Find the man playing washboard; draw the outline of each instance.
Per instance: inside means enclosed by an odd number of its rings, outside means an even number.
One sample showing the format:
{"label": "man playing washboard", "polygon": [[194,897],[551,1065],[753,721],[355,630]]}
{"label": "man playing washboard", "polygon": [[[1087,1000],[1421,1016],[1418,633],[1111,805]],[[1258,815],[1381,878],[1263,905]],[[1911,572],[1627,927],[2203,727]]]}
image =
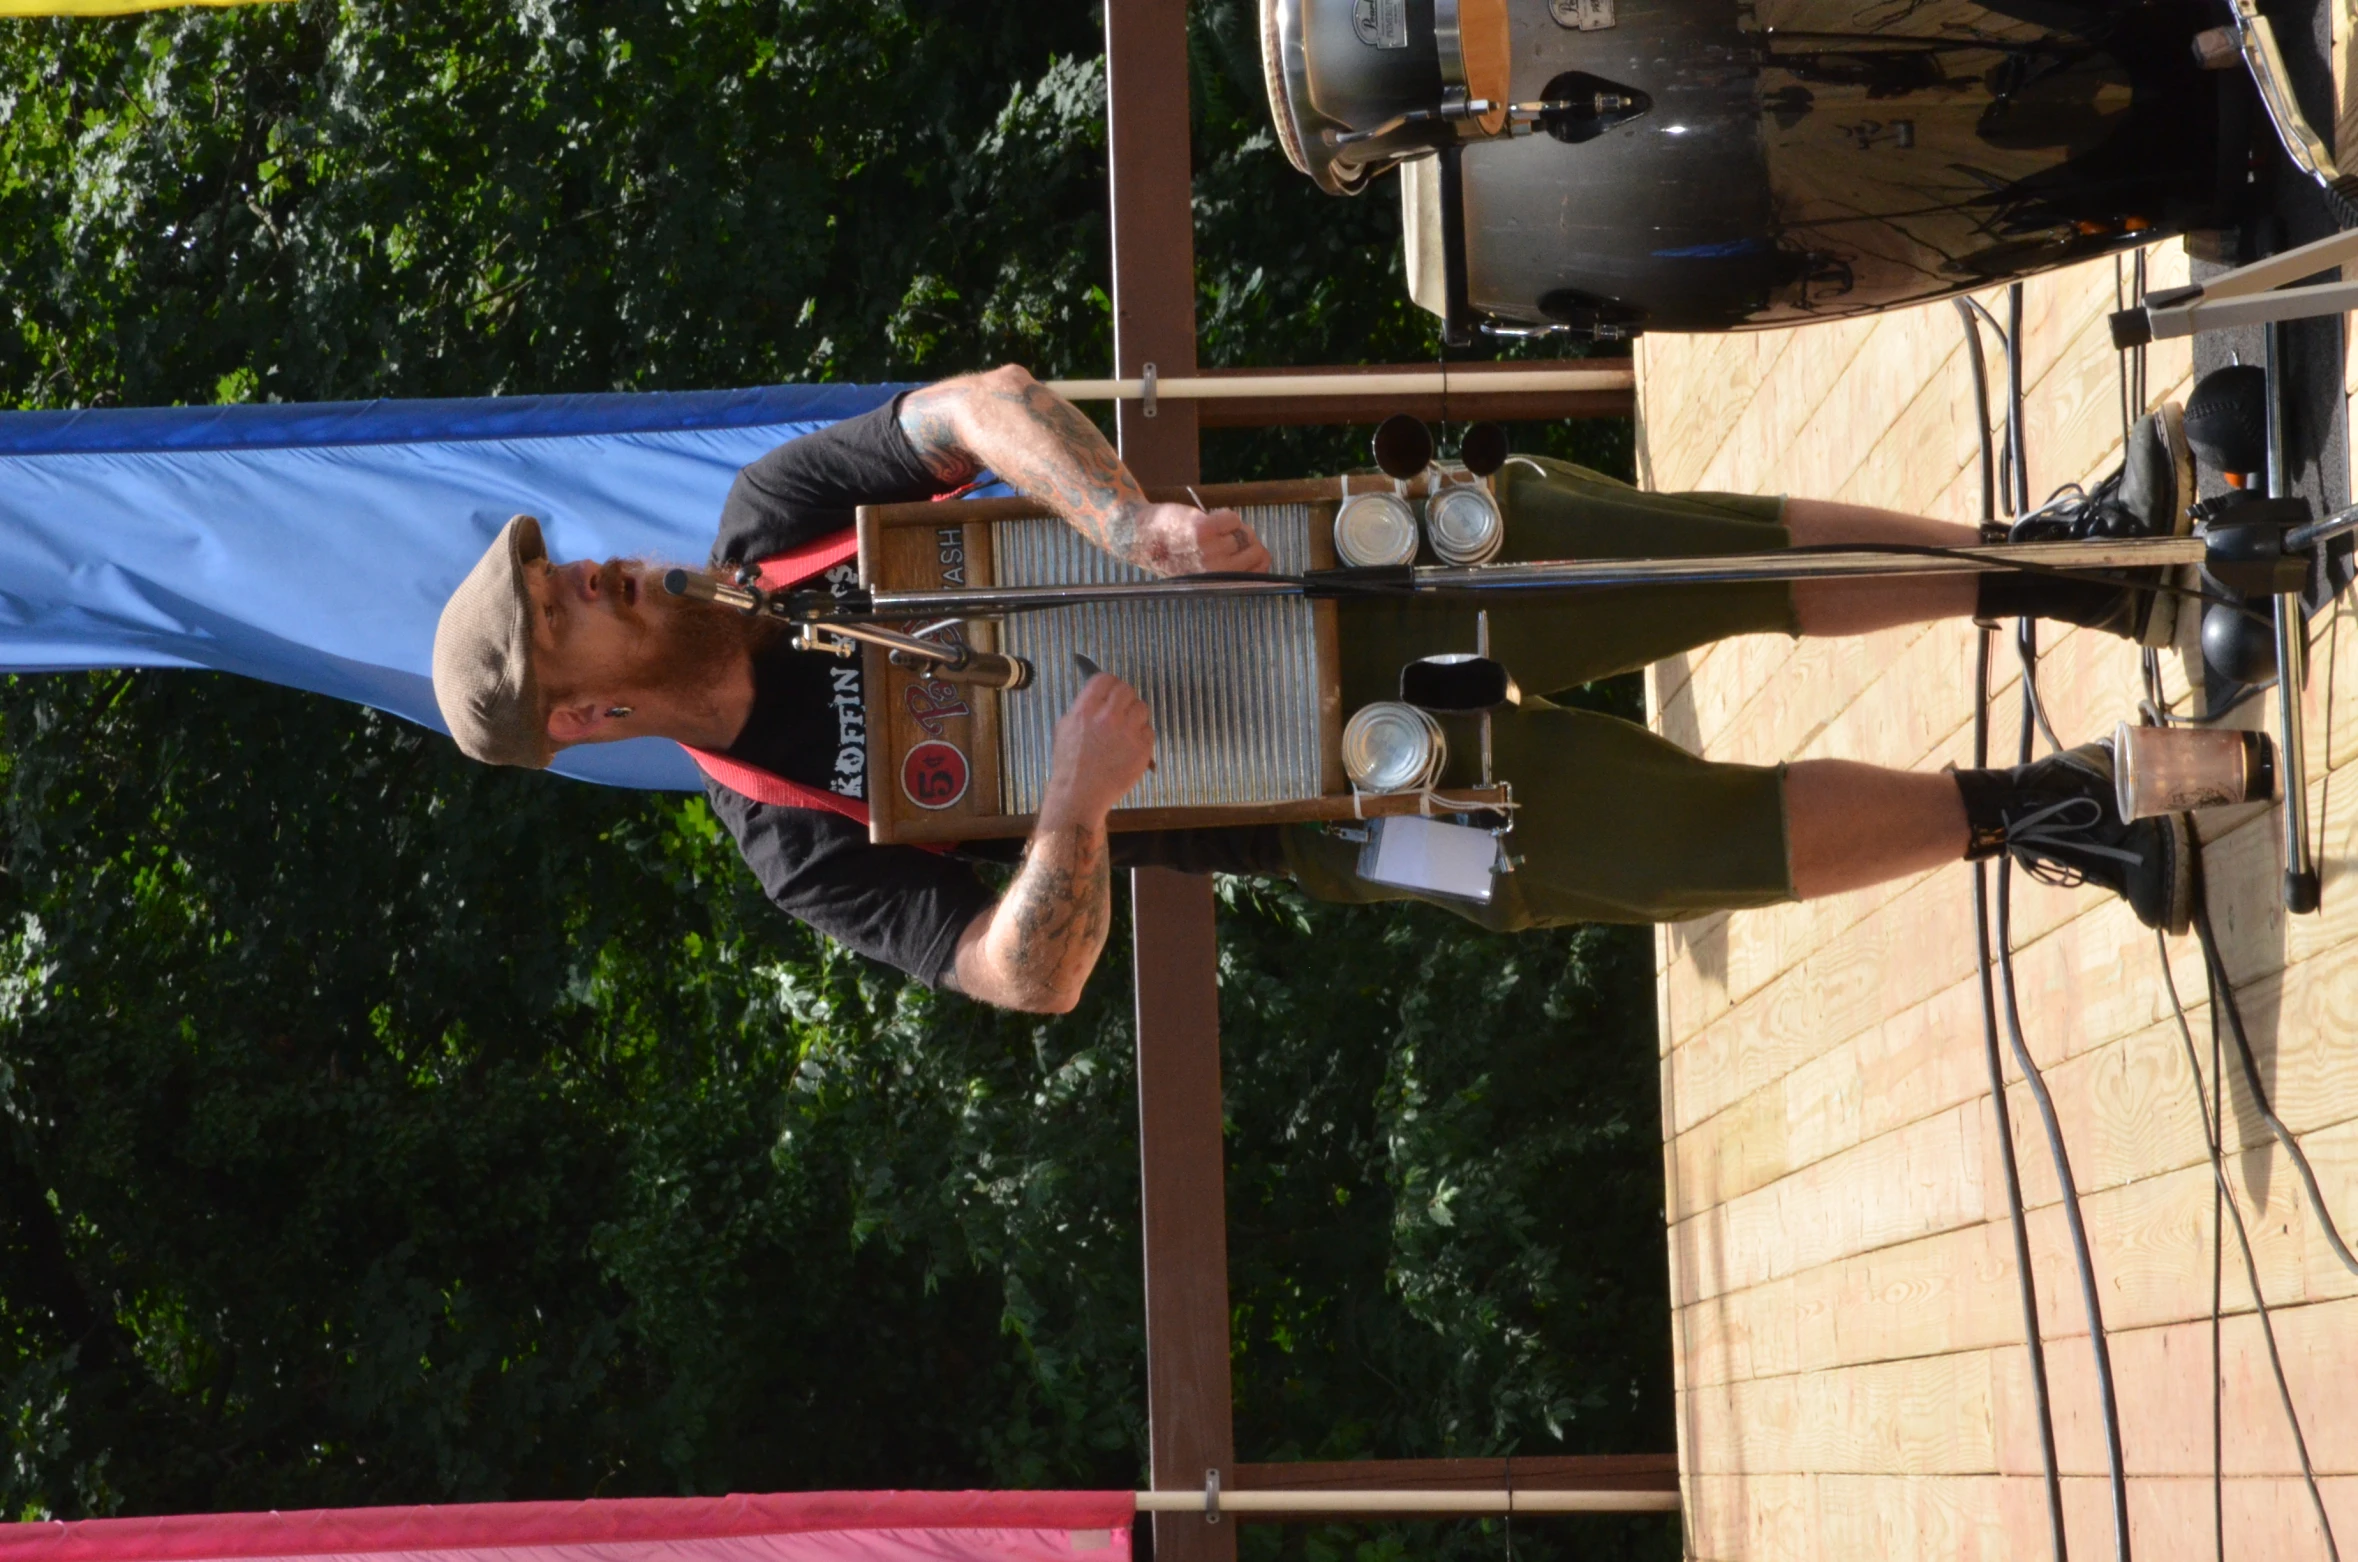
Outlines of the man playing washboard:
{"label": "man playing washboard", "polygon": [[[436,698],[461,749],[482,761],[540,768],[570,745],[666,736],[698,753],[711,805],[775,904],[841,942],[935,984],[1008,1008],[1058,1013],[1073,1007],[1108,935],[1112,869],[1146,865],[1291,877],[1312,897],[1355,903],[1414,896],[1358,877],[1358,847],[1316,824],[1108,834],[1107,815],[1149,768],[1155,735],[1139,695],[1110,674],[1092,678],[1056,726],[1049,783],[1028,842],[983,842],[949,853],[871,844],[857,805],[867,783],[857,662],[789,647],[784,626],[661,592],[652,568],[630,560],[551,562],[531,518],[512,520],[445,606],[433,651]],[[2096,884],[2126,897],[2146,924],[2182,930],[2191,912],[2191,850],[2179,819],[2120,820],[2107,746],[2089,744],[2013,770],[1909,772],[1832,759],[1765,767],[1705,762],[1636,724],[1527,697],[1494,721],[1498,768],[1516,783],[1518,872],[1500,876],[1489,904],[1433,898],[1497,931],[1584,921],[1653,922],[1829,895],[2004,851],[2049,882]],[[783,445],[741,471],[724,505],[708,567],[718,575],[782,556],[838,556],[856,507],[953,493],[986,469],[1045,505],[1100,549],[1156,575],[1269,569],[1269,554],[1234,512],[1151,502],[1089,421],[1015,366],[942,382]],[[2157,645],[2171,640],[2177,598],[2167,591],[2020,573],[1635,587],[1492,604],[1492,649],[1525,690],[1564,691],[1734,634],[1851,635],[1940,617],[2049,617]],[[1975,527],[1818,500],[1642,492],[1572,465],[1518,456],[1495,479],[1511,559],[1703,556],[1852,543],[1971,547],[1983,540]],[[2139,424],[2121,473],[2016,525],[2016,539],[2172,534],[2184,528],[2193,472],[2174,405]],[[1338,603],[1344,709],[1390,695],[1403,662],[1473,643],[1472,608],[1449,600],[1381,599]],[[1018,864],[1004,891],[990,889],[975,868],[993,858]]]}

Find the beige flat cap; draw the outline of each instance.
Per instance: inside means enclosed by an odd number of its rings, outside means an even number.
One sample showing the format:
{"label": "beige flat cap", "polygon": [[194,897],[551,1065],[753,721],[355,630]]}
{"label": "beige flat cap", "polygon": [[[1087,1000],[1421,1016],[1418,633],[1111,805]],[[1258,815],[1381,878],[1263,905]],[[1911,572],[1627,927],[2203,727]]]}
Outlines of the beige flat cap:
{"label": "beige flat cap", "polygon": [[532,663],[532,602],[526,587],[526,565],[547,558],[539,523],[530,515],[513,516],[448,601],[440,617],[433,650],[432,679],[441,713],[460,749],[470,757],[488,763],[544,769],[553,758]]}

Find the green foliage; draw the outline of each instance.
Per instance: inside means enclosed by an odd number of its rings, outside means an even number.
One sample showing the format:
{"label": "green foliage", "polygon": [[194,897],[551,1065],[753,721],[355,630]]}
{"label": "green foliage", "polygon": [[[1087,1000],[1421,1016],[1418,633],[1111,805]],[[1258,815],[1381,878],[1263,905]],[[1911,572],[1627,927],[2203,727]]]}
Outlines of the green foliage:
{"label": "green foliage", "polygon": [[[924,993],[771,912],[699,800],[622,794],[464,764],[443,743],[373,714],[223,677],[147,672],[11,681],[0,695],[0,1510],[20,1516],[830,1486],[1132,1483],[1141,1473],[1143,1401],[1126,933],[1073,1017],[1037,1023]],[[903,0],[308,0],[236,13],[0,25],[0,398],[17,407],[689,387],[791,379],[921,377],[1008,358],[1051,372],[1101,372],[1108,357],[1099,21],[1084,8]],[[1233,883],[1221,891],[1239,1442],[1244,1458],[1663,1449],[1672,1438],[1646,941],[1612,929],[1495,940],[1426,908],[1336,908]],[[1200,317],[1210,362],[1414,361],[1434,352],[1429,323],[1404,303],[1390,194],[1333,202],[1283,165],[1267,132],[1248,0],[1207,0],[1195,23]],[[1248,1531],[1256,1556],[1491,1555],[1496,1533],[1459,1527]],[[1207,440],[1217,475],[1294,473],[1357,459],[1358,435],[1302,431]],[[1663,1555],[1669,1528],[1581,1524],[1517,1535],[1533,1554]],[[1519,429],[1523,442],[1626,470],[1626,429]]]}

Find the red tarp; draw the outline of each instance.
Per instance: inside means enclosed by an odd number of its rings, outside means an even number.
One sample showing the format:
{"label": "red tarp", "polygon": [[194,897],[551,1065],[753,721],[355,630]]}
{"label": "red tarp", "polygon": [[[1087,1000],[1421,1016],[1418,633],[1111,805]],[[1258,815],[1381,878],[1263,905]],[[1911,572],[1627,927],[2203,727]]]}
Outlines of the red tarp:
{"label": "red tarp", "polygon": [[986,1562],[1129,1562],[1134,1498],[1127,1492],[888,1492],[792,1494],[405,1507],[0,1524],[0,1562],[209,1562],[251,1558],[367,1558],[371,1562]]}

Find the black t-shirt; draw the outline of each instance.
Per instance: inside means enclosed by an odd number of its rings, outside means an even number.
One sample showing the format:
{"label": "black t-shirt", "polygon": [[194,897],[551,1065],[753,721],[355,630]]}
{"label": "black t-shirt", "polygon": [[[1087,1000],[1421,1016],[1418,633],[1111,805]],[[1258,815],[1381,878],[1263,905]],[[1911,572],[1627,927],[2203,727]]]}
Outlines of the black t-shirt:
{"label": "black t-shirt", "polygon": [[[757,652],[754,662],[754,704],[745,728],[728,755],[792,781],[865,801],[866,735],[862,661],[856,656],[796,650],[782,638]],[[856,569],[847,563],[826,572],[856,578]]]}
{"label": "black t-shirt", "polygon": [[[761,804],[706,778],[706,796],[774,904],[837,941],[937,986],[950,971],[960,936],[998,897],[976,874],[974,863],[1018,861],[1021,841],[980,841],[954,854],[870,843],[865,826],[834,812]],[[718,567],[757,562],[852,526],[858,504],[921,501],[951,489],[925,469],[898,424],[898,397],[892,403],[786,443],[741,470],[724,504],[711,562]],[[804,784],[863,798],[865,755],[857,660],[777,646],[756,657],[754,712],[729,756]],[[1167,866],[1192,872],[1285,873],[1279,828],[1250,828],[1115,834],[1110,854],[1116,867]],[[840,588],[854,582],[847,564],[825,577]]]}

